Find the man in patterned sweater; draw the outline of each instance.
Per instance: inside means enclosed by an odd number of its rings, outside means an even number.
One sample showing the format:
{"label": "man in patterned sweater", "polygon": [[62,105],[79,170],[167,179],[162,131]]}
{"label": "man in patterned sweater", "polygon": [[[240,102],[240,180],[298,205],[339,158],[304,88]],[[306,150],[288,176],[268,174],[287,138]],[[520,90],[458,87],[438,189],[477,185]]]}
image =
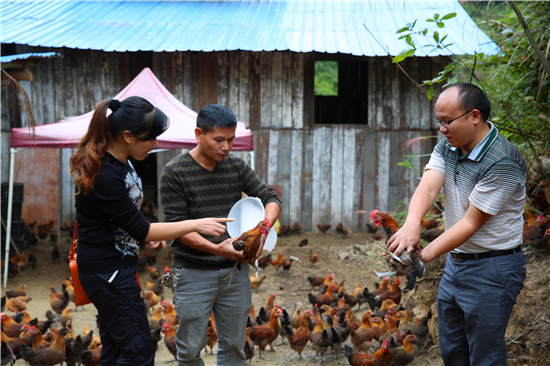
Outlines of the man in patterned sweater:
{"label": "man in patterned sweater", "polygon": [[507,365],[507,352],[504,336],[513,306],[522,288],[526,273],[524,256],[521,249],[526,176],[526,164],[518,150],[502,136],[488,119],[490,112],[490,103],[483,91],[473,84],[459,82],[441,94],[436,104],[436,114],[441,133],[445,136],[434,149],[421,181],[411,200],[406,223],[388,243],[388,249],[398,255],[405,249],[410,251],[415,247],[419,247],[420,221],[429,210],[442,187],[444,188],[446,232],[422,250],[419,257],[426,263],[448,251],[444,274],[438,291],[438,321],[441,355],[446,365]]}
{"label": "man in patterned sweater", "polygon": [[[230,238],[227,233],[218,238],[192,233],[173,241],[174,300],[180,324],[176,334],[177,358],[179,365],[192,366],[205,365],[199,354],[206,346],[207,324],[212,310],[214,314],[218,336],[217,365],[244,365],[246,360],[241,347],[245,340],[245,328],[251,305],[251,286],[249,278],[249,266],[243,266],[236,274],[237,281],[228,286],[228,280],[222,281],[231,271],[235,261],[244,257],[242,251],[235,251],[232,245],[237,238]],[[280,212],[280,201],[276,193],[258,178],[255,173],[242,159],[229,154],[234,142],[237,120],[232,111],[224,105],[208,105],[200,110],[195,131],[197,144],[195,148],[172,159],[163,169],[160,182],[160,195],[167,222],[209,217],[227,217],[231,208],[242,196],[242,192],[261,199],[264,205],[267,219],[274,224]],[[261,253],[266,236],[264,233],[258,257]]]}

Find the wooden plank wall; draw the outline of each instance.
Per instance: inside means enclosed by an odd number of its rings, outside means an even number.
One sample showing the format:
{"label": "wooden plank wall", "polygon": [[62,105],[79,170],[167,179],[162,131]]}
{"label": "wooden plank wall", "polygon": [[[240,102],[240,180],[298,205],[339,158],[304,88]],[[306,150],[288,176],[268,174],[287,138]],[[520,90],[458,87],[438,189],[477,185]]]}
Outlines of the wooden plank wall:
{"label": "wooden plank wall", "polygon": [[[356,210],[378,208],[382,210],[393,210],[399,202],[409,199],[418,180],[408,169],[396,166],[408,154],[428,154],[436,141],[429,139],[406,148],[401,145],[411,138],[436,134],[437,128],[433,122],[433,106],[387,58],[370,58],[368,82],[368,125],[314,125],[313,75],[315,55],[287,52],[253,52],[237,51],[212,53],[196,52],[162,52],[110,53],[86,50],[55,49],[65,57],[38,63],[32,89],[41,99],[33,104],[40,109],[39,118],[47,124],[63,117],[81,114],[93,109],[99,101],[111,98],[123,88],[145,67],[150,67],[164,85],[182,102],[197,111],[206,104],[217,103],[228,105],[240,120],[245,121],[254,132],[255,146],[255,168],[258,176],[269,184],[282,186],[282,223],[302,222],[305,231],[314,230],[317,223],[337,224],[341,222],[355,232],[364,230],[367,218],[354,214]],[[59,179],[62,199],[60,203],[61,221],[74,220],[74,189],[68,171],[71,149],[62,149],[60,156]],[[405,61],[403,65],[417,81],[431,78],[440,70],[442,61],[437,58],[418,58]],[[157,171],[179,151],[169,151],[157,155]],[[416,169],[420,170],[428,158],[414,160]]]}

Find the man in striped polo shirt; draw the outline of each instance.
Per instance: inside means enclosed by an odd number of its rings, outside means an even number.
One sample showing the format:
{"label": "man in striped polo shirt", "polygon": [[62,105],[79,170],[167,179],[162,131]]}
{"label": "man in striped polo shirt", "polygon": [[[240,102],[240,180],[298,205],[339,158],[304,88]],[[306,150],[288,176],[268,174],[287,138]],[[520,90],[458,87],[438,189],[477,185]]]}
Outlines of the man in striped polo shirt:
{"label": "man in striped polo shirt", "polygon": [[[232,245],[237,238],[230,238],[227,233],[217,238],[196,233],[191,233],[173,241],[171,246],[173,254],[174,290],[174,301],[178,315],[179,327],[176,334],[178,364],[188,366],[205,365],[199,354],[206,346],[207,326],[212,310],[214,314],[218,337],[217,365],[244,365],[246,361],[242,346],[245,340],[245,329],[251,305],[251,288],[248,265],[244,265],[236,273],[237,282],[232,282],[229,288],[227,278],[237,260],[243,258],[243,252],[235,250]],[[248,164],[236,156],[228,155],[234,143],[237,119],[230,109],[222,105],[208,105],[201,109],[197,117],[196,138],[198,143],[195,148],[172,159],[163,169],[160,182],[161,201],[167,221],[179,221],[209,217],[227,217],[232,206],[242,198],[242,192],[261,199],[265,207],[266,218],[273,224],[280,213],[280,201],[274,190],[262,182]],[[257,256],[261,254],[266,235],[264,233]]]}
{"label": "man in striped polo shirt", "polygon": [[459,82],[441,94],[436,104],[436,117],[444,137],[434,149],[421,181],[411,200],[406,223],[388,243],[388,249],[398,255],[404,250],[410,251],[415,247],[420,247],[420,221],[428,211],[443,186],[445,202],[445,233],[425,247],[419,255],[422,261],[428,262],[448,251],[444,275],[440,284],[438,296],[438,318],[441,355],[446,365],[507,365],[507,353],[504,336],[513,306],[522,288],[526,273],[524,256],[521,249],[526,176],[526,164],[518,150],[502,136],[488,119],[490,112],[490,103],[483,91],[473,84]]}

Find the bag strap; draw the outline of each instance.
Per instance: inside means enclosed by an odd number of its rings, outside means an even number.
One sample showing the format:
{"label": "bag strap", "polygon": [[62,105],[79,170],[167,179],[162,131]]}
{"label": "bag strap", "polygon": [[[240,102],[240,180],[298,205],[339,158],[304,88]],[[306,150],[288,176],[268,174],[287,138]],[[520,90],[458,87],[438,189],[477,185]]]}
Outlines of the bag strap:
{"label": "bag strap", "polygon": [[77,240],[77,223],[75,220],[75,227],[73,237],[73,242],[71,248],[69,257],[70,261],[74,261],[76,256]]}

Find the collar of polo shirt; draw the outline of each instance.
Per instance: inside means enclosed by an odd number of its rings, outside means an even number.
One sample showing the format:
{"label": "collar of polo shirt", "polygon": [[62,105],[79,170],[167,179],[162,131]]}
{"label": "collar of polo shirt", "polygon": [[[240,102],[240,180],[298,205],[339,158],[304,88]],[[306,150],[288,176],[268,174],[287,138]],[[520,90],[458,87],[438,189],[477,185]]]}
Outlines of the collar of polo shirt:
{"label": "collar of polo shirt", "polygon": [[[459,157],[459,160],[468,159],[475,161],[480,161],[492,144],[498,135],[498,131],[496,127],[489,121],[486,122],[490,125],[490,130],[480,142],[467,154]],[[447,141],[447,144],[451,150],[456,152],[459,154],[461,150],[457,150],[457,147],[452,147]]]}

